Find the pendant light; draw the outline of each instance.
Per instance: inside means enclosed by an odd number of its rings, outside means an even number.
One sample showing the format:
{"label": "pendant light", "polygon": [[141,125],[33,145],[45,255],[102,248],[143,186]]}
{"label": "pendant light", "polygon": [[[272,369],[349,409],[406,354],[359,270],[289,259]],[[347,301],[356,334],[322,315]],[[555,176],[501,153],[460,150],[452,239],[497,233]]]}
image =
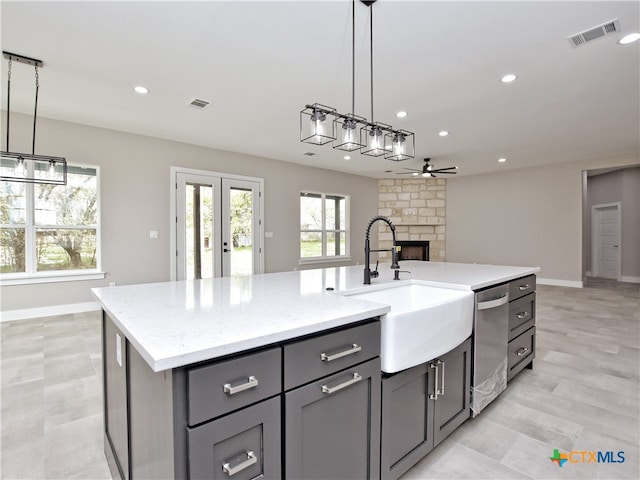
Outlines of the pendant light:
{"label": "pendant light", "polygon": [[[35,146],[39,84],[39,74],[38,69],[43,67],[43,61],[3,51],[4,57],[8,59],[7,93],[6,133],[6,151],[0,151],[0,180],[16,182],[63,185],[67,184],[67,164],[65,158],[35,154]],[[10,94],[12,66],[13,61],[33,66],[35,70],[35,95],[32,140],[32,154],[11,152],[9,144],[10,136]]]}
{"label": "pendant light", "polygon": [[[360,150],[361,154],[375,157],[384,156],[388,160],[399,161],[414,158],[415,154],[415,143],[414,134],[405,130],[398,130],[387,124],[374,121],[373,60],[373,5],[377,0],[359,0],[370,10],[370,77],[371,121],[355,114],[355,10],[356,0],[352,0],[352,97],[351,112],[347,114],[339,113],[336,109],[316,103],[306,106],[300,113],[300,142],[322,145],[332,142],[334,149],[349,151]],[[331,127],[328,117],[333,117]]]}

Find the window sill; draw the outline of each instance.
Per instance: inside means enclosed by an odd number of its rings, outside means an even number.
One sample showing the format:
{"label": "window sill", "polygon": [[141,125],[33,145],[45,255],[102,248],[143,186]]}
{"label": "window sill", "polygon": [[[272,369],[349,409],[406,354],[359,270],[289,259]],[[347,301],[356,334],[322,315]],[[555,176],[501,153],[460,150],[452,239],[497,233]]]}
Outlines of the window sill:
{"label": "window sill", "polygon": [[301,258],[299,261],[299,265],[319,264],[331,263],[348,262],[352,261],[350,256],[335,256],[333,257],[325,257]]}
{"label": "window sill", "polygon": [[74,272],[55,273],[51,272],[29,276],[25,275],[6,275],[0,276],[0,282],[3,286],[18,285],[35,284],[50,283],[95,280],[100,280],[105,278],[106,272],[93,271],[87,272],[74,271]]}

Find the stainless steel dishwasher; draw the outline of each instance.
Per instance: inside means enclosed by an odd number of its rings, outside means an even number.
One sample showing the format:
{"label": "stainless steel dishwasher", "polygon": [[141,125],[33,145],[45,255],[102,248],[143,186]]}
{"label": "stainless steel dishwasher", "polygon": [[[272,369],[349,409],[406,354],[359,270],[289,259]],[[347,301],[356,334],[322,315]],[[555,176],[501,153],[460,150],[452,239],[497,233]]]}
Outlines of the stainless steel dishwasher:
{"label": "stainless steel dishwasher", "polygon": [[506,388],[507,380],[507,371],[509,303],[509,283],[477,292],[475,296],[474,331],[473,358],[473,371],[471,393],[471,405],[473,418]]}

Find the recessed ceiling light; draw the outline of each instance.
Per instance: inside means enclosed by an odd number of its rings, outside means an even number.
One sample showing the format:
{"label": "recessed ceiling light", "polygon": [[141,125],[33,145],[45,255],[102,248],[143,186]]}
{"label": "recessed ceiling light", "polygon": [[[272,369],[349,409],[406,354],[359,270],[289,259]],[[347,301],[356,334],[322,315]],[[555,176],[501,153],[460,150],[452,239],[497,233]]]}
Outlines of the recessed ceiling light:
{"label": "recessed ceiling light", "polygon": [[444,130],[439,132],[439,136],[444,137],[445,137],[449,135],[449,132]]}
{"label": "recessed ceiling light", "polygon": [[640,38],[640,33],[631,33],[621,38],[618,43],[622,45],[624,45],[632,43],[639,40]]}
{"label": "recessed ceiling light", "polygon": [[343,158],[345,159],[343,160],[350,160],[351,158],[351,156],[347,155],[346,154]]}
{"label": "recessed ceiling light", "polygon": [[149,92],[148,88],[139,85],[134,87],[134,91],[140,94],[146,94]]}
{"label": "recessed ceiling light", "polygon": [[507,159],[505,158],[500,158],[499,157],[498,162],[503,163],[505,163]]}
{"label": "recessed ceiling light", "polygon": [[399,118],[403,118],[407,116],[407,112],[405,111],[400,111],[396,113],[396,117]]}
{"label": "recessed ceiling light", "polygon": [[517,75],[513,74],[506,74],[501,78],[501,82],[506,83],[510,83],[516,80],[517,79]]}

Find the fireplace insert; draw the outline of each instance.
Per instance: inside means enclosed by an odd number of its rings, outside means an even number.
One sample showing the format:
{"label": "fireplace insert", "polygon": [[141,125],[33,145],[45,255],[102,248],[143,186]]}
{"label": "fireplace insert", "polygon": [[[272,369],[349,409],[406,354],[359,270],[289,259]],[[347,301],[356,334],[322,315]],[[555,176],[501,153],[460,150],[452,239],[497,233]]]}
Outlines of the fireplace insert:
{"label": "fireplace insert", "polygon": [[396,241],[396,245],[398,246],[398,261],[407,260],[429,261],[429,241]]}

